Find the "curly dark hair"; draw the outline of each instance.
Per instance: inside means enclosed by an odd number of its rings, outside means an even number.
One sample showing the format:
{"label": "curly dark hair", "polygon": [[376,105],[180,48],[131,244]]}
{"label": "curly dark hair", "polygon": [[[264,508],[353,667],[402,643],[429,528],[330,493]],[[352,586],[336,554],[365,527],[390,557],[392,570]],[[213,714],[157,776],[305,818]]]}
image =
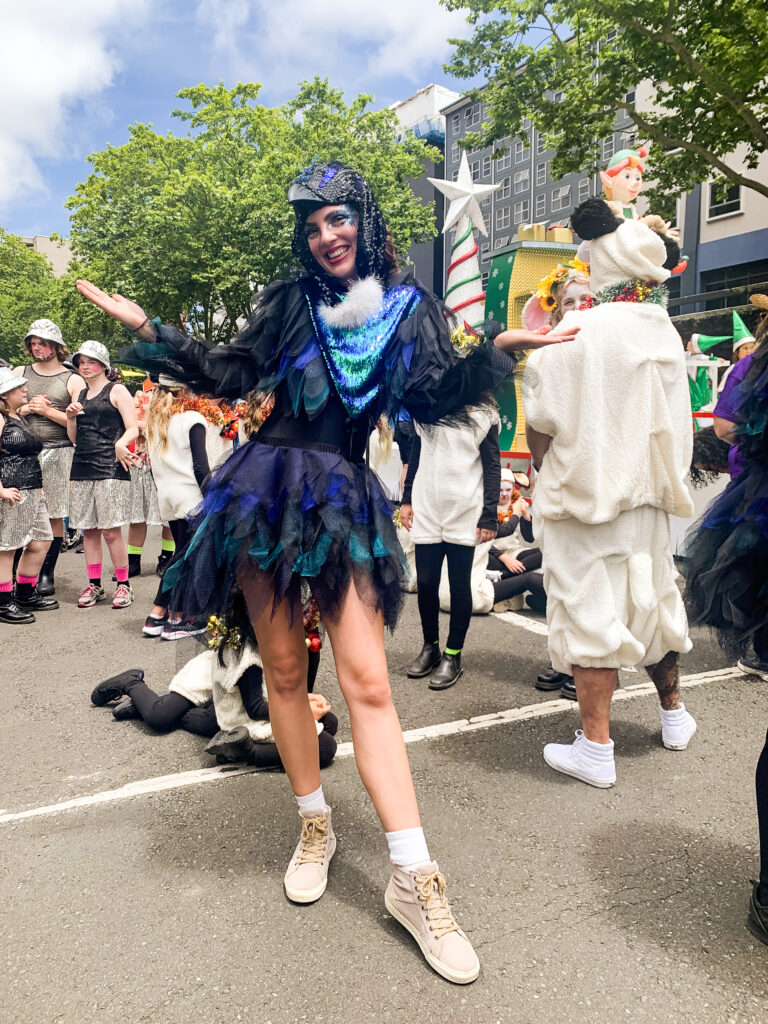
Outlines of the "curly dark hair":
{"label": "curly dark hair", "polygon": [[728,454],[730,445],[718,437],[713,427],[706,427],[694,434],[693,450],[690,473],[693,488],[700,488],[717,479],[719,475],[728,472]]}

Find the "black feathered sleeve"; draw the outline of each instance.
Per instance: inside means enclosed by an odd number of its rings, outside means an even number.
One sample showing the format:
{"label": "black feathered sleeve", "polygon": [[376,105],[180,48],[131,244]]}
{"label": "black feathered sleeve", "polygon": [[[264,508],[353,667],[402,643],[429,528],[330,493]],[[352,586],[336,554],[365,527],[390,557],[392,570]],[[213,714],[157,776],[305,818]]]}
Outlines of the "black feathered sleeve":
{"label": "black feathered sleeve", "polygon": [[456,354],[451,339],[451,314],[439,299],[420,285],[421,297],[412,314],[400,324],[397,339],[400,353],[393,365],[389,383],[389,391],[395,407],[404,407],[416,422],[433,424],[469,405],[479,404],[485,395],[498,387],[504,378],[514,371],[517,361],[515,356],[496,348],[490,335],[464,358]]}
{"label": "black feathered sleeve", "polygon": [[158,340],[154,343],[139,342],[120,352],[120,360],[130,365],[137,366],[153,375],[165,373],[197,391],[232,399],[246,395],[263,380],[276,372],[285,338],[290,338],[308,317],[303,291],[297,282],[278,281],[268,286],[261,295],[257,305],[245,326],[229,344],[213,346],[204,339],[191,337],[175,327],[164,325],[157,327]]}

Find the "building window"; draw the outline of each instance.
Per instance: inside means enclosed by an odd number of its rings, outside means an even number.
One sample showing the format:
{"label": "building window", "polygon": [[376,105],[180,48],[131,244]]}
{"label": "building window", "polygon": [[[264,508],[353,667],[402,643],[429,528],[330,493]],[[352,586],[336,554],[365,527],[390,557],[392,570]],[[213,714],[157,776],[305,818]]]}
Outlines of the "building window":
{"label": "building window", "polygon": [[481,253],[481,260],[485,254],[489,251],[490,245],[489,241],[482,242],[480,247]]}
{"label": "building window", "polygon": [[517,224],[523,223],[529,221],[530,217],[530,201],[527,199],[516,202],[514,205],[514,223]]}
{"label": "building window", "polygon": [[452,130],[453,134],[458,134],[461,129],[461,114],[459,112],[452,114]]}
{"label": "building window", "polygon": [[459,170],[458,166],[457,169],[456,167],[452,172],[452,181],[456,182],[458,178]]}
{"label": "building window", "polygon": [[487,288],[489,276],[489,272],[487,271],[482,274],[482,289],[484,292]]}
{"label": "building window", "polygon": [[705,306],[706,310],[725,308],[746,304],[748,300],[748,286],[768,281],[768,260],[762,260],[718,269],[702,273],[701,278],[704,292],[719,291],[728,288],[744,287],[744,291],[740,294],[734,294],[706,301]]}
{"label": "building window", "polygon": [[489,210],[491,205],[491,196],[488,196],[481,200],[480,205],[481,209],[485,210]]}
{"label": "building window", "polygon": [[530,186],[530,173],[528,169],[514,174],[514,190],[515,194],[519,194],[527,190]]}
{"label": "building window", "polygon": [[553,213],[566,209],[570,206],[570,194],[571,188],[569,184],[552,190],[551,197],[551,209]]}
{"label": "building window", "polygon": [[582,203],[588,199],[590,195],[590,181],[589,177],[584,179],[580,179],[578,183],[578,203]]}
{"label": "building window", "polygon": [[535,213],[537,219],[545,218],[546,214],[546,195],[542,193],[536,196]]}
{"label": "building window", "polygon": [[555,91],[552,96],[552,103],[558,103],[562,102],[563,96],[563,91]]}
{"label": "building window", "polygon": [[539,133],[536,138],[536,153],[540,154],[547,149],[546,141],[546,137],[543,133]]}
{"label": "building window", "polygon": [[469,165],[472,178],[473,181],[478,181],[480,177],[480,169],[481,165],[480,160],[471,161]]}
{"label": "building window", "polygon": [[497,160],[497,170],[502,170],[510,167],[512,162],[511,157],[511,147],[508,145],[501,150],[501,153]]}
{"label": "building window", "polygon": [[497,231],[509,227],[510,223],[511,211],[509,206],[505,206],[496,210],[495,226]]}
{"label": "building window", "polygon": [[617,30],[612,30],[608,32],[606,38],[606,42],[610,42],[616,39],[617,35]]}
{"label": "building window", "polygon": [[465,115],[465,127],[472,128],[480,125],[482,117],[482,110],[480,102],[466,108]]}
{"label": "building window", "polygon": [[539,186],[545,185],[547,181],[547,163],[540,163],[536,169],[536,185]]}
{"label": "building window", "polygon": [[724,189],[716,183],[709,183],[709,198],[707,218],[712,219],[741,212],[741,188],[737,184]]}
{"label": "building window", "polygon": [[515,163],[521,162],[529,157],[530,151],[526,140],[517,139],[514,144],[515,150]]}
{"label": "building window", "polygon": [[509,240],[509,236],[502,236],[496,238],[494,244],[494,249],[499,249],[503,247],[508,244]]}
{"label": "building window", "polygon": [[509,198],[511,195],[511,178],[508,176],[501,180],[500,187],[496,193],[497,198],[502,199]]}
{"label": "building window", "polygon": [[460,146],[458,142],[453,142],[451,149],[451,163],[459,163],[461,156],[461,150]]}
{"label": "building window", "polygon": [[634,89],[627,92],[625,96],[625,101],[629,104],[635,104],[636,91]]}
{"label": "building window", "polygon": [[613,157],[615,148],[614,138],[612,134],[609,138],[603,140],[602,146],[603,156],[603,160],[608,160]]}
{"label": "building window", "polygon": [[491,174],[491,156],[484,156],[482,159],[482,178],[489,178]]}

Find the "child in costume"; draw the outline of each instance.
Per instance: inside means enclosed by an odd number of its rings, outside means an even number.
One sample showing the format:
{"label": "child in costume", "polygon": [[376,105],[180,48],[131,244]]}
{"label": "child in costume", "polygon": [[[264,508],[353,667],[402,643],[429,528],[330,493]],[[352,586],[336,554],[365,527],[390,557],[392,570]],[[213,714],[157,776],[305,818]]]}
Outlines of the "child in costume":
{"label": "child in costume", "polygon": [[[768,320],[764,316],[756,331],[757,348],[752,356],[739,362],[731,376],[732,390],[728,398],[728,417],[715,419],[715,428],[720,437],[739,449],[741,468],[722,493],[711,504],[685,540],[684,559],[686,582],[685,600],[691,624],[709,626],[726,652],[739,656],[738,667],[768,681],[768,517],[768,345],[763,341],[768,334]],[[768,734],[755,771],[760,847],[760,874],[750,897],[747,922],[751,933],[768,945]],[[734,381],[739,368],[746,364],[746,372]],[[754,657],[746,654],[750,641],[754,646]]]}
{"label": "child in costume", "polygon": [[523,396],[529,445],[538,473],[534,503],[534,533],[542,550],[551,661],[556,671],[574,675],[583,726],[573,744],[547,744],[543,754],[550,767],[597,787],[612,787],[616,778],[610,723],[610,705],[620,666],[645,666],[659,693],[663,745],[684,750],[696,729],[694,720],[679,701],[678,655],[691,647],[669,543],[669,515],[690,516],[693,507],[685,480],[690,465],[692,432],[682,344],[666,313],[666,291],[662,285],[679,255],[678,247],[638,221],[618,218],[604,201],[592,198],[575,210],[571,223],[581,237],[590,240],[592,307],[567,313],[562,324],[578,324],[582,331],[573,343],[530,355]]}
{"label": "child in costume", "polygon": [[403,564],[389,502],[363,458],[368,438],[383,411],[394,424],[401,406],[418,422],[433,423],[476,401],[513,369],[512,348],[546,344],[547,339],[525,334],[489,340],[461,361],[454,353],[444,306],[409,275],[400,273],[385,221],[366,181],[353,169],[334,161],[314,164],[295,180],[288,197],[296,215],[292,249],[306,272],[295,280],[275,282],[265,289],[246,327],[231,344],[214,348],[175,329],[153,324],[141,308],[120,296],[111,297],[87,282],[77,282],[84,295],[146,340],[126,356],[132,363],[171,374],[196,389],[236,399],[256,388],[274,395],[274,410],[253,439],[240,447],[211,479],[186,552],[165,574],[172,597],[189,614],[222,614],[234,581],[241,581],[264,667],[274,736],[299,806],[302,834],[284,881],[287,896],[297,903],[315,902],[324,892],[335,839],[318,769],[317,734],[306,696],[306,651],[300,613],[303,581],[316,598],[333,649],[339,683],[347,701],[358,768],[386,832],[393,872],[384,900],[389,912],[415,937],[432,968],[455,983],[471,983],[479,973],[478,957],[455,921],[445,896],[445,879],[428,854],[399,723],[391,698],[384,649],[384,628],[394,626],[402,601]]}

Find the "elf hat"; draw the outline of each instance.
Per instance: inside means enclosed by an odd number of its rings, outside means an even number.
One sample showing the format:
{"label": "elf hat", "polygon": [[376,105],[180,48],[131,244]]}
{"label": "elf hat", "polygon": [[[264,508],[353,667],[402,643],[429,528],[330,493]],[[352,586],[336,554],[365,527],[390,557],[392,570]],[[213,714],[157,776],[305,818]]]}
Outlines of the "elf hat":
{"label": "elf hat", "polygon": [[691,337],[691,341],[694,351],[699,354],[704,354],[716,345],[725,342],[731,342],[731,336],[711,336],[698,333],[694,333]]}
{"label": "elf hat", "polygon": [[734,311],[732,315],[733,319],[733,347],[734,353],[741,346],[747,343],[755,343],[755,338],[748,330],[742,319],[738,313]]}

